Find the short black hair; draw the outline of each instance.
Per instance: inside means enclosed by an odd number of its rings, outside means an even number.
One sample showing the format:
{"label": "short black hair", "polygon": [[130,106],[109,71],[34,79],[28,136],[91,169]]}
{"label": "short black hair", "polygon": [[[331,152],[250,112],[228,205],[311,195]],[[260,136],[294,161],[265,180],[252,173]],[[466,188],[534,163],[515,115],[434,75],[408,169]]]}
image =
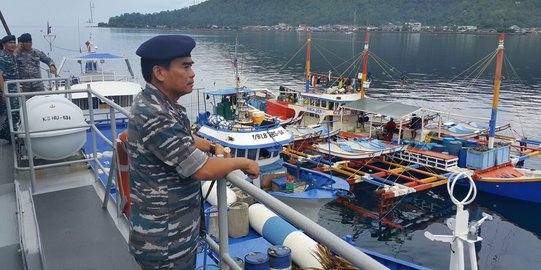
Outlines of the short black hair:
{"label": "short black hair", "polygon": [[148,83],[150,83],[152,79],[152,75],[153,69],[154,66],[158,66],[162,67],[168,70],[173,59],[161,60],[155,60],[143,58],[141,58],[141,69],[144,80]]}

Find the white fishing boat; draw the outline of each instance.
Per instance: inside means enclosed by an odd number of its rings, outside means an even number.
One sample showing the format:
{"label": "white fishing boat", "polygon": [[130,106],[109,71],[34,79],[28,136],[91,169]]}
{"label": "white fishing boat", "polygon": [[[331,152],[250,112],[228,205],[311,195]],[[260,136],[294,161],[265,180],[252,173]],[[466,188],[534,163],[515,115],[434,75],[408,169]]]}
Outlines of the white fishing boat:
{"label": "white fishing boat", "polygon": [[339,139],[313,144],[313,146],[317,151],[323,154],[327,154],[333,157],[337,157],[346,160],[353,160],[373,158],[378,157],[382,155],[395,153],[396,152],[405,150],[408,146],[406,145],[401,145],[393,144],[375,139],[362,139],[358,138],[348,139],[337,138]]}
{"label": "white fishing boat", "polygon": [[[127,108],[131,106],[134,98],[143,88],[138,82],[132,70],[130,62],[127,58],[117,55],[109,53],[90,52],[74,57],[64,57],[59,67],[58,73],[63,76],[65,72],[70,78],[70,89],[85,89],[90,88],[94,90],[99,94],[112,100],[121,106]],[[76,93],[71,96],[72,101],[82,109],[86,111],[89,109],[89,98],[82,93]],[[92,103],[93,109],[108,113],[108,105],[98,100],[100,99],[93,98]],[[72,69],[75,64],[80,66],[81,73],[75,74],[65,70],[68,65]],[[124,66],[123,70],[113,71],[110,67],[117,66]],[[61,85],[60,90],[65,88]]]}
{"label": "white fishing boat", "polygon": [[254,185],[260,188],[265,189],[271,194],[313,220],[317,220],[319,211],[323,206],[345,192],[349,192],[349,185],[345,180],[304,168],[293,166],[283,162],[280,156],[283,146],[293,142],[293,135],[284,129],[276,118],[265,115],[262,111],[251,109],[246,105],[246,95],[255,92],[240,85],[236,58],[233,59],[236,82],[236,88],[211,90],[204,93],[210,100],[211,107],[208,112],[205,105],[205,112],[199,114],[198,120],[199,128],[197,132],[199,136],[218,143],[230,148],[232,157],[243,157],[258,161],[260,168],[260,176],[253,180]]}
{"label": "white fishing boat", "polygon": [[[266,190],[271,194],[301,213],[313,220],[318,219],[320,209],[329,202],[334,200],[349,190],[349,184],[343,179],[286,163],[281,159],[280,154],[284,146],[293,141],[293,135],[281,126],[277,119],[265,116],[261,111],[250,111],[251,117],[247,118],[248,114],[236,104],[231,104],[228,100],[242,100],[236,94],[248,93],[252,90],[231,88],[210,91],[203,93],[211,97],[211,104],[218,104],[212,108],[213,113],[208,112],[199,114],[197,135],[230,148],[232,157],[243,157],[255,160],[259,163],[261,173],[259,177],[253,180],[253,185]],[[239,120],[237,114],[245,114],[245,119]],[[231,105],[237,110],[234,114],[231,110]],[[222,100],[222,102],[215,101],[216,97]]]}
{"label": "white fishing boat", "polygon": [[329,130],[323,126],[318,124],[306,126],[296,125],[288,125],[284,128],[293,135],[293,140],[296,141],[308,140],[329,138],[338,134],[340,130],[336,130],[330,133]]}

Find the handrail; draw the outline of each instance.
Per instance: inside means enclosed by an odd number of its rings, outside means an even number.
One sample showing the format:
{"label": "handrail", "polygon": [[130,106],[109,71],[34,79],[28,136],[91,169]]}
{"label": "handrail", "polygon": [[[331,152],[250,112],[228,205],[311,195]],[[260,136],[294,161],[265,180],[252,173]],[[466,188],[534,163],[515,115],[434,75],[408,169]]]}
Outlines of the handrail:
{"label": "handrail", "polygon": [[[226,179],[248,193],[298,228],[303,230],[313,238],[350,262],[355,266],[364,269],[388,269],[370,257],[327,230],[272,196],[248,182],[236,172],[226,175]],[[220,266],[222,270],[227,263],[231,269],[242,270],[230,256],[228,250],[226,181],[218,181],[217,187],[218,195],[218,200],[220,239],[219,246],[208,235],[203,238],[211,248],[220,254]],[[116,112],[129,116],[129,112],[112,101],[97,93],[89,87],[85,90],[70,90],[68,78],[51,78],[49,79],[41,79],[9,81],[5,82],[6,90],[9,84],[16,84],[18,93],[5,93],[7,97],[16,98],[38,95],[50,95],[51,91],[24,93],[20,93],[20,83],[34,81],[58,81],[62,80],[66,82],[67,90],[54,91],[54,94],[67,94],[81,92],[87,92],[89,101],[95,96],[110,106],[111,120],[111,126],[116,124]],[[92,161],[96,164],[93,168],[96,179],[99,179],[98,170],[102,170],[108,179],[107,187],[118,186],[112,180],[114,173],[111,169],[107,172],[97,157],[96,132],[101,137],[105,137],[101,131],[95,127],[93,107],[89,107],[90,121],[92,136],[92,158],[84,157],[83,162]],[[35,181],[35,169],[39,167],[51,167],[74,163],[79,161],[62,162],[40,166],[34,166],[33,159],[29,158],[29,168],[31,172],[32,184],[32,193],[36,192]],[[27,119],[25,119],[26,146],[30,157],[32,157],[32,150],[31,139]],[[23,117],[27,118],[27,110],[26,105],[23,101],[21,105]],[[120,206],[120,201],[117,194],[116,207],[117,213],[121,213]],[[110,193],[110,188],[106,188],[104,201],[108,200]],[[112,126],[113,141],[116,137],[116,129]],[[11,121],[11,109],[8,102],[8,115]],[[116,149],[115,144],[108,140],[107,141],[112,143],[112,148]],[[112,163],[119,162],[113,157]],[[111,168],[115,168],[119,164],[114,164]]]}
{"label": "handrail", "polygon": [[[12,109],[10,102],[7,102],[8,112],[8,119],[10,124],[11,138],[13,144],[15,136],[24,134],[25,144],[28,156],[33,158],[32,144],[30,135],[40,132],[64,130],[76,128],[86,128],[90,127],[92,138],[92,156],[83,158],[76,160],[57,162],[50,164],[35,166],[32,158],[28,158],[28,167],[22,167],[17,164],[14,166],[16,170],[24,171],[29,170],[31,179],[32,193],[37,192],[35,170],[43,168],[48,168],[92,161],[96,164],[93,167],[95,178],[99,178],[98,170],[102,170],[109,179],[110,172],[106,171],[97,156],[96,141],[96,134],[114,149],[113,143],[95,126],[94,113],[93,108],[89,107],[90,120],[90,124],[66,128],[55,128],[36,131],[30,131],[28,125],[28,120],[26,103],[26,99],[33,96],[56,95],[63,95],[68,96],[74,93],[87,93],[89,101],[94,96],[110,106],[111,125],[116,125],[116,121],[115,114],[117,111],[127,117],[129,116],[129,112],[115,103],[111,100],[99,94],[95,91],[91,89],[89,84],[87,89],[70,89],[70,78],[58,78],[35,79],[31,79],[7,81],[3,84],[6,90],[11,85],[16,85],[16,92],[11,92],[7,91],[3,94],[8,98],[16,98],[21,101],[19,109]],[[21,91],[21,83],[30,82],[44,82],[51,81],[55,82],[62,81],[66,86],[65,90],[30,92],[25,93]],[[24,123],[24,131],[18,131],[14,130],[12,115],[13,111],[19,111]],[[116,136],[116,129],[112,128],[114,139]],[[16,153],[14,150],[14,160],[17,160]],[[110,190],[108,190],[106,196],[108,197]]]}
{"label": "handrail", "polygon": [[[239,176],[237,171],[230,173],[226,177],[230,182],[254,197],[257,200],[262,203],[276,213],[284,218],[298,228],[304,231],[315,240],[330,248],[334,252],[350,262],[356,267],[363,269],[382,270],[387,268],[375,260],[353,246],[349,244],[337,236],[290,207],[284,203],[258,188]],[[225,221],[225,225],[220,223],[223,220],[219,219],[220,228],[227,225],[227,209],[220,210],[219,205],[219,217],[226,216]],[[221,196],[226,197],[225,189],[223,190],[218,189],[218,200]],[[218,186],[225,185],[224,181],[218,181]],[[222,242],[221,236],[224,234],[220,230],[220,246]]]}

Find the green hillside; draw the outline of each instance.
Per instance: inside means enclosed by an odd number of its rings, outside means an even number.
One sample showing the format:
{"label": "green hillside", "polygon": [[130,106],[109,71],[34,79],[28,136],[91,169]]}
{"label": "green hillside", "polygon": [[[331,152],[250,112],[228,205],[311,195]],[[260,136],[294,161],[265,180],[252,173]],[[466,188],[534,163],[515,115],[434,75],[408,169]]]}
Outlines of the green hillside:
{"label": "green hillside", "polygon": [[515,25],[522,27],[530,27],[541,26],[541,0],[414,0],[299,0],[209,0],[198,5],[182,9],[149,14],[134,13],[117,16],[109,19],[108,25],[112,27],[154,27],[158,26],[179,27],[207,27],[211,25],[236,27],[251,25],[275,25],[282,23],[297,25],[302,23],[314,26],[329,24],[353,24],[354,13],[358,25],[365,25],[367,21],[371,25],[378,26],[389,22],[399,24],[410,21],[417,21],[425,25],[441,26],[446,25],[475,25],[479,27],[489,27],[494,28]]}

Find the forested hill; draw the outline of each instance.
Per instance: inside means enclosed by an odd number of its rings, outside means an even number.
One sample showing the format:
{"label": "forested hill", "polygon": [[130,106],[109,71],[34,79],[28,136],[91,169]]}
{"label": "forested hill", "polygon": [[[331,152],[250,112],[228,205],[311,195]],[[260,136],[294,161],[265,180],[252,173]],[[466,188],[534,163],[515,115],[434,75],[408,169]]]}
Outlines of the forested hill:
{"label": "forested hill", "polygon": [[440,26],[447,25],[475,25],[479,27],[508,27],[515,24],[521,27],[541,27],[541,0],[209,0],[197,5],[186,8],[150,14],[132,13],[109,18],[108,26],[113,27],[154,27],[158,26],[179,27],[207,27],[211,25],[234,27],[252,25],[275,25],[282,23],[293,25],[304,24],[315,26],[329,24],[353,24],[355,13],[357,25],[365,25],[367,21],[371,25],[377,26],[389,23],[400,24],[413,21],[428,25]]}

